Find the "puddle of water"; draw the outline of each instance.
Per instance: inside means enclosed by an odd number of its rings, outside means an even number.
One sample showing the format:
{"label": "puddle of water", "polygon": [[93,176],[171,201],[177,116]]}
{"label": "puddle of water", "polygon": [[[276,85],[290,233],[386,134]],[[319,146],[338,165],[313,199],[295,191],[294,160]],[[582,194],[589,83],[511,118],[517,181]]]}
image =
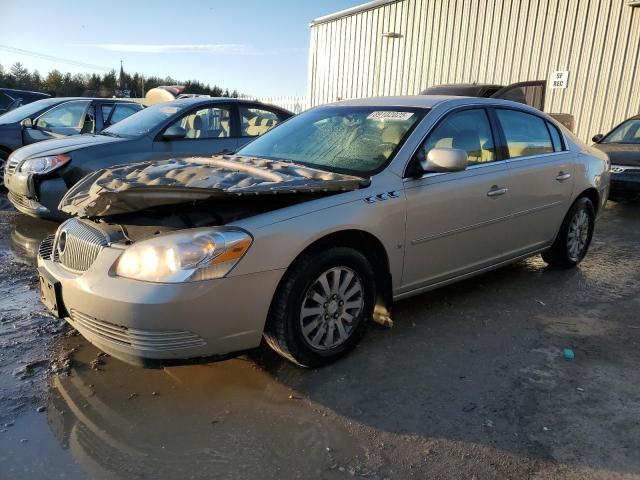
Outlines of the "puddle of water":
{"label": "puddle of water", "polygon": [[[345,468],[363,452],[354,437],[331,417],[276,380],[251,361],[241,358],[218,363],[152,370],[132,367],[111,358],[98,356],[99,351],[82,341],[82,347],[75,354],[70,375],[53,377],[47,413],[51,433],[39,432],[45,436],[53,434],[61,447],[69,452],[73,459],[90,478],[175,478],[188,472],[190,478],[330,478],[344,475]],[[62,340],[63,348],[69,348],[82,340],[76,337]],[[99,364],[92,368],[91,362],[97,359]],[[65,455],[60,466],[64,471]]]}

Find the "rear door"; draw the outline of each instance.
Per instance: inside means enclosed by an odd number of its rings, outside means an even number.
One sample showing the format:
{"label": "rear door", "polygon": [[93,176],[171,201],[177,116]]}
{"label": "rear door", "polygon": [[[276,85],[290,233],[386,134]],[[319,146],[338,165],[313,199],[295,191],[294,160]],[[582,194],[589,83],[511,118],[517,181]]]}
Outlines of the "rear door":
{"label": "rear door", "polygon": [[510,200],[512,220],[508,240],[509,244],[508,249],[510,256],[540,248],[553,240],[564,216],[568,210],[574,183],[574,154],[567,150],[565,141],[559,129],[542,117],[529,112],[507,108],[494,108],[502,143],[505,147],[511,182]]}
{"label": "rear door", "polygon": [[544,112],[546,89],[546,82],[542,80],[537,81],[531,81],[515,83],[502,88],[492,95],[491,98],[495,98],[513,101],[525,104]]}
{"label": "rear door", "polygon": [[[171,124],[160,133],[154,142],[153,149],[160,157],[169,158],[175,156],[204,155],[210,156],[217,154],[234,152],[238,145],[237,130],[235,126],[237,122],[234,118],[235,109],[228,105],[216,104],[212,105],[202,106],[190,111]],[[175,126],[184,129],[185,134],[184,138],[173,139],[169,140],[163,138],[164,131]]]}

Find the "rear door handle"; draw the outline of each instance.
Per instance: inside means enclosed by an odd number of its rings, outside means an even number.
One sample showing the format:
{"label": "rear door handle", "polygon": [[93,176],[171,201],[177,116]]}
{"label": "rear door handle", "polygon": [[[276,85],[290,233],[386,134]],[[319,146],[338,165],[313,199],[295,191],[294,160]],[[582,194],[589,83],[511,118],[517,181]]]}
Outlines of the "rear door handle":
{"label": "rear door handle", "polygon": [[560,171],[556,178],[557,181],[562,182],[570,178],[571,176],[571,174],[570,173],[566,173],[562,171]]}
{"label": "rear door handle", "polygon": [[495,197],[503,195],[507,193],[508,192],[508,188],[504,187],[500,187],[496,185],[495,185],[490,188],[492,189],[487,192],[487,196],[491,197]]}

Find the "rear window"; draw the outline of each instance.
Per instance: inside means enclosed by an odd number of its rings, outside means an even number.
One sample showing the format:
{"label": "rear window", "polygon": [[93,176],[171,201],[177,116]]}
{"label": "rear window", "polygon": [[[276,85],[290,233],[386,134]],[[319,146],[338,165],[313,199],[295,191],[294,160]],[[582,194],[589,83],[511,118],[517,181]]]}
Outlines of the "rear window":
{"label": "rear window", "polygon": [[504,133],[510,158],[515,158],[545,154],[554,152],[554,148],[549,131],[546,125],[547,122],[538,116],[515,110],[495,109]]}

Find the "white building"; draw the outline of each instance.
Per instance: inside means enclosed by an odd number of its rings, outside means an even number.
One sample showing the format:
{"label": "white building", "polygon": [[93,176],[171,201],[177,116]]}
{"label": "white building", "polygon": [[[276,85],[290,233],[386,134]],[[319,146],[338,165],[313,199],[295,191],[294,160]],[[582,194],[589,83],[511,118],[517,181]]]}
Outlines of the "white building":
{"label": "white building", "polygon": [[552,75],[562,76],[560,88],[547,88],[544,111],[571,114],[575,117],[575,132],[586,141],[596,133],[605,132],[624,119],[640,112],[640,7],[639,0],[376,0],[356,7],[319,18],[311,22],[311,39],[309,63],[309,101],[311,106],[341,99],[385,95],[417,94],[426,87],[454,83],[477,83],[507,84],[530,80],[551,80]]}

